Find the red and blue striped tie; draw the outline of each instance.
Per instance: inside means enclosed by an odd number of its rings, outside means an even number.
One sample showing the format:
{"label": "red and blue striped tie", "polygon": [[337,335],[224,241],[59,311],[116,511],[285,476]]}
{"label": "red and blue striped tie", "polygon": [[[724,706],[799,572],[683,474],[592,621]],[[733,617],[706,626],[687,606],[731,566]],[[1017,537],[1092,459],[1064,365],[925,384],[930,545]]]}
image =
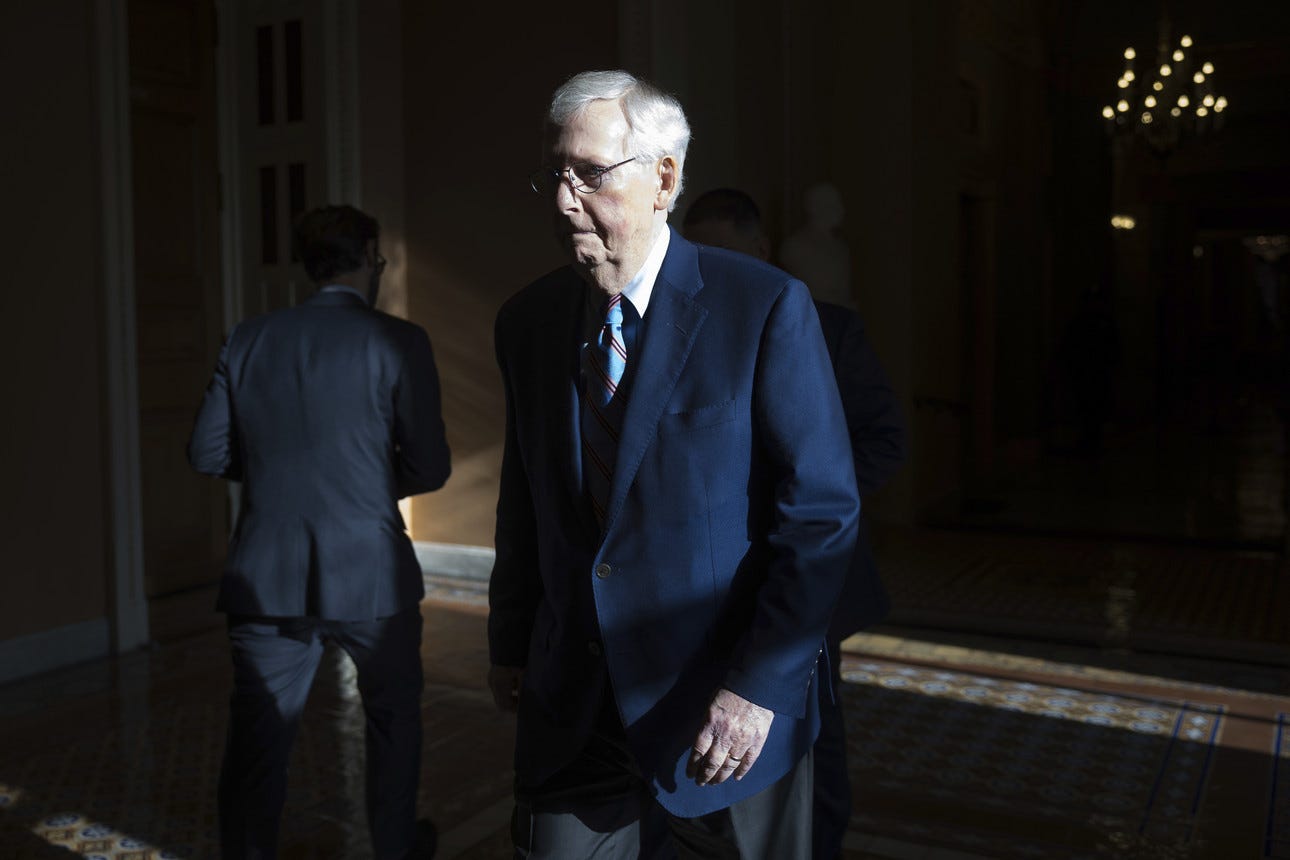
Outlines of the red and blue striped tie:
{"label": "red and blue striped tie", "polygon": [[623,332],[623,311],[621,295],[614,295],[605,301],[602,324],[596,341],[587,343],[583,350],[583,390],[581,423],[584,485],[599,521],[604,522],[622,421],[625,410],[625,394],[620,387],[626,368],[627,352]]}

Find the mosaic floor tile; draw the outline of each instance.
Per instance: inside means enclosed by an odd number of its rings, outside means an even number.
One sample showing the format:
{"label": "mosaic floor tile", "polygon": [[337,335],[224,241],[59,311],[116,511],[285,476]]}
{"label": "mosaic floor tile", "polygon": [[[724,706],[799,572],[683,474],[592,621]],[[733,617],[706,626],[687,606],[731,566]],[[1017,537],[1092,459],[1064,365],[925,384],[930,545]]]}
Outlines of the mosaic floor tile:
{"label": "mosaic floor tile", "polygon": [[[865,826],[877,832],[971,849],[993,857],[1066,856],[1073,851],[1108,857],[1132,843],[1135,852],[1190,852],[1195,844],[1213,756],[1221,740],[1226,711],[1221,703],[1122,695],[849,657],[844,663],[844,699],[848,721],[850,766],[861,797],[856,807]],[[912,808],[922,810],[921,820],[910,821]]]}
{"label": "mosaic floor tile", "polygon": [[[883,845],[932,860],[960,853],[979,858],[1176,858],[1224,860],[1256,855],[1290,859],[1290,753],[1272,736],[1290,712],[1290,699],[1134,673],[981,650],[949,652],[874,636],[869,654],[844,658],[853,780],[857,790],[848,859],[881,856],[862,846]],[[0,687],[0,858],[102,857],[106,860],[202,860],[216,856],[214,786],[221,756],[229,675],[226,641],[219,633],[66,673],[72,684],[60,688],[57,676]],[[482,683],[487,666],[480,588],[472,599],[427,601],[422,812],[439,822],[447,852],[440,860],[509,858],[507,827],[513,717],[496,711]],[[282,844],[283,859],[367,860],[368,850],[361,795],[363,716],[347,662],[333,652],[321,667],[295,749]]]}

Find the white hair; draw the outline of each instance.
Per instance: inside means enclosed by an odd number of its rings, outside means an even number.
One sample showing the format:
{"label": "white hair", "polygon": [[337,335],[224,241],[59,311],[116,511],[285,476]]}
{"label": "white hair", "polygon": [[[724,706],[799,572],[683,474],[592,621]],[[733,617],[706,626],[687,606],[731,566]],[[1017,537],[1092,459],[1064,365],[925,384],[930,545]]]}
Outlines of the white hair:
{"label": "white hair", "polygon": [[591,102],[602,100],[615,100],[621,105],[628,125],[626,145],[629,154],[646,162],[654,162],[670,154],[677,162],[676,187],[669,204],[669,212],[675,208],[683,187],[683,168],[691,132],[683,110],[676,98],[625,71],[585,71],[572,77],[554,93],[548,113],[549,122],[557,126],[565,126],[583,112]]}

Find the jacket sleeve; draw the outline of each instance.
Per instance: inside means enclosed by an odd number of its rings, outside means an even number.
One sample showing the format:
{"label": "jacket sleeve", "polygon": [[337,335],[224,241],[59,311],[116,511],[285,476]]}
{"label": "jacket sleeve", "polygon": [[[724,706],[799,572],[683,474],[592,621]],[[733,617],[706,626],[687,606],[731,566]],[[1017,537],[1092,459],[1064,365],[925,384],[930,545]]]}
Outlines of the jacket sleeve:
{"label": "jacket sleeve", "polygon": [[750,624],[735,649],[733,665],[725,680],[727,688],[747,699],[777,712],[798,716],[805,714],[806,699],[835,602],[843,585],[857,537],[859,502],[845,422],[832,367],[813,305],[803,284],[795,280],[786,285],[770,314],[761,341],[754,384],[754,416],[769,480],[773,485],[773,515],[769,521],[769,558]]}
{"label": "jacket sleeve", "polygon": [[496,520],[495,544],[496,554],[489,587],[488,639],[491,664],[500,666],[523,667],[527,665],[529,644],[538,606],[543,594],[538,561],[537,529],[532,496],[519,445],[514,394],[509,366],[505,356],[503,315],[499,314],[495,335],[498,362],[502,375],[506,407],[505,437]]}
{"label": "jacket sleeve", "polygon": [[221,345],[215,369],[197,413],[187,448],[188,460],[193,469],[202,474],[238,481],[242,479],[239,447],[233,415],[228,363],[229,359],[229,346],[236,330],[233,330]]}
{"label": "jacket sleeve", "polygon": [[399,379],[395,392],[395,470],[399,498],[437,490],[444,485],[451,472],[450,452],[442,419],[440,383],[430,341],[424,330],[417,327],[405,350]]}
{"label": "jacket sleeve", "polygon": [[888,377],[865,335],[859,314],[848,313],[848,322],[838,352],[835,368],[839,391],[850,439],[859,494],[863,499],[886,483],[907,456],[907,434],[897,397]]}

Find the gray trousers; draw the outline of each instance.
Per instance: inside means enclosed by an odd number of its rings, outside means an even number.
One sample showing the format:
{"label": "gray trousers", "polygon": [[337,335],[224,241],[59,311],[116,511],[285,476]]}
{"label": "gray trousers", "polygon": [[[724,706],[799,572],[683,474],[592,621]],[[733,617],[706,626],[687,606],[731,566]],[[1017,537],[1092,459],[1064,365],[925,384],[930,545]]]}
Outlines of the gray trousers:
{"label": "gray trousers", "polygon": [[374,856],[378,860],[402,860],[413,850],[421,748],[420,699],[423,683],[420,649],[422,620],[418,607],[390,617],[368,621],[339,622],[305,618],[253,618],[234,615],[227,620],[234,673],[227,740],[218,793],[222,858],[226,860],[269,860],[276,857],[279,825],[285,799],[289,754],[326,641],[334,641],[353,658],[366,717],[366,802]]}
{"label": "gray trousers", "polygon": [[579,757],[541,785],[530,788],[517,783],[512,829],[516,858],[543,860],[594,858],[601,860],[789,860],[810,858],[813,772],[813,753],[809,751],[796,766],[770,787],[723,810],[693,819],[670,815],[652,796],[621,732],[611,728],[597,731]]}

